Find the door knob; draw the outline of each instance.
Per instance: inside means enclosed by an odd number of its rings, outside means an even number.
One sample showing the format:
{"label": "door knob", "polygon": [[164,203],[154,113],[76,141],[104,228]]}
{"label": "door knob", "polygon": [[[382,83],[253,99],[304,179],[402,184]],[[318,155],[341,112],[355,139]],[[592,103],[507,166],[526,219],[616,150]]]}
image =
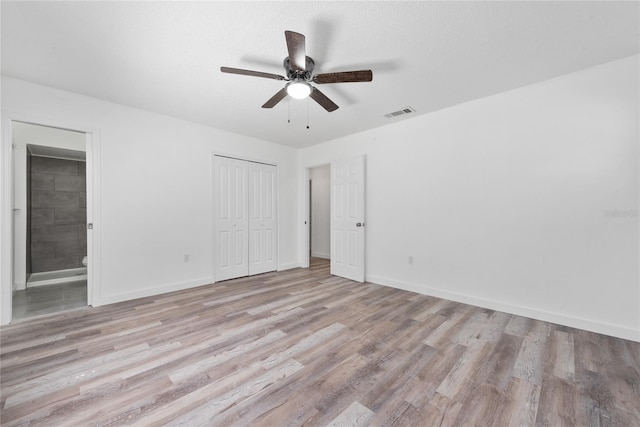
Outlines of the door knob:
{"label": "door knob", "polygon": [[356,222],[356,227],[363,227],[364,225],[364,223],[362,223],[358,222],[357,224]]}

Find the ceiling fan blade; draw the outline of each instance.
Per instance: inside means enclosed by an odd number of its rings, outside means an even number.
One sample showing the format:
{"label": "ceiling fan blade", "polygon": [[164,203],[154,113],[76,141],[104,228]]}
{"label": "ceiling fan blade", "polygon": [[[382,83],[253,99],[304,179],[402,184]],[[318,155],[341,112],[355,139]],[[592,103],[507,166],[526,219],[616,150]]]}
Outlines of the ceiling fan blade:
{"label": "ceiling fan blade", "polygon": [[314,87],[312,87],[312,90],[309,96],[313,99],[319,104],[326,110],[330,112],[334,111],[339,108],[338,106],[325,95],[321,91]]}
{"label": "ceiling fan blade", "polygon": [[286,87],[279,91],[263,105],[262,104],[262,108],[272,108],[276,105],[287,96],[287,92]]}
{"label": "ceiling fan blade", "polygon": [[255,71],[241,69],[226,67],[220,67],[220,71],[224,73],[228,73],[235,74],[251,76],[281,80],[287,80],[284,76],[274,74]]}
{"label": "ceiling fan blade", "polygon": [[373,77],[371,70],[361,70],[357,71],[338,72],[330,73],[318,74],[313,77],[313,82],[320,84],[333,83],[356,82],[368,82],[372,81]]}
{"label": "ceiling fan blade", "polygon": [[291,68],[296,71],[305,71],[306,67],[306,60],[305,37],[304,35],[291,31],[285,31],[285,35]]}

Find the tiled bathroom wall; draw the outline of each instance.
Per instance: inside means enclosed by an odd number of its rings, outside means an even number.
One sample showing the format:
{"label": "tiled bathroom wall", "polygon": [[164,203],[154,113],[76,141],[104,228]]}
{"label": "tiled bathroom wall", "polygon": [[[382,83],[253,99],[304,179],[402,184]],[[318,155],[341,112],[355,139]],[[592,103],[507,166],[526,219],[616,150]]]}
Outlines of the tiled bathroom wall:
{"label": "tiled bathroom wall", "polygon": [[32,273],[51,271],[82,267],[82,260],[86,253],[86,162],[31,156],[30,166],[30,259],[27,260]]}

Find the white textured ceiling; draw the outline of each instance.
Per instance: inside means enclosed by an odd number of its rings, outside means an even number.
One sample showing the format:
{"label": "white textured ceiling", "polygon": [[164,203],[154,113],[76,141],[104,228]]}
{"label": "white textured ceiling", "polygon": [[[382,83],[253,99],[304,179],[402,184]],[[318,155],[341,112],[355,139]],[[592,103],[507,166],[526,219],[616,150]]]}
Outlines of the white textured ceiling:
{"label": "white textured ceiling", "polygon": [[[303,147],[412,117],[387,118],[383,115],[409,105],[422,114],[639,53],[639,2],[628,2],[519,2],[118,2],[1,2],[2,74],[196,122],[293,147]],[[341,107],[329,114],[312,100],[285,100],[270,111],[260,106],[284,85],[280,81],[220,73],[220,65],[283,74],[282,61],[287,55],[284,30],[292,30],[307,35],[307,54],[316,61],[316,73],[365,69],[373,69],[374,82],[321,85],[321,90]]]}

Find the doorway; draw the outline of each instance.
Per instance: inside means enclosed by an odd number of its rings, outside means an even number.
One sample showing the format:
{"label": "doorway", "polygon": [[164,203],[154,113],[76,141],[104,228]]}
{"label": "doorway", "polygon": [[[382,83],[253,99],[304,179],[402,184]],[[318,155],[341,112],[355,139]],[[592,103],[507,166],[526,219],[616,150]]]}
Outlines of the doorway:
{"label": "doorway", "polygon": [[[329,217],[328,222],[329,235],[325,238],[329,246],[328,257],[330,261],[330,270],[331,274],[359,282],[365,282],[365,213],[366,209],[365,200],[365,183],[366,179],[365,168],[365,155],[351,157],[332,160],[328,168]],[[304,220],[304,243],[301,247],[302,267],[307,268],[310,264],[310,255],[317,246],[318,235],[313,234],[313,224],[319,222],[311,217],[314,211],[312,204],[317,192],[312,186],[313,182],[312,176],[316,173],[317,166],[310,166],[304,169],[302,176],[305,176],[303,191],[307,214]],[[322,170],[321,174],[326,175],[326,170]]]}
{"label": "doorway", "polygon": [[24,122],[11,121],[14,167],[13,174],[14,216],[12,320],[16,320],[70,309],[88,305],[88,282],[87,267],[88,263],[87,226],[87,136],[85,132],[74,131]]}
{"label": "doorway", "polygon": [[330,171],[330,164],[314,167],[309,169],[309,254],[310,258],[330,259]]}

